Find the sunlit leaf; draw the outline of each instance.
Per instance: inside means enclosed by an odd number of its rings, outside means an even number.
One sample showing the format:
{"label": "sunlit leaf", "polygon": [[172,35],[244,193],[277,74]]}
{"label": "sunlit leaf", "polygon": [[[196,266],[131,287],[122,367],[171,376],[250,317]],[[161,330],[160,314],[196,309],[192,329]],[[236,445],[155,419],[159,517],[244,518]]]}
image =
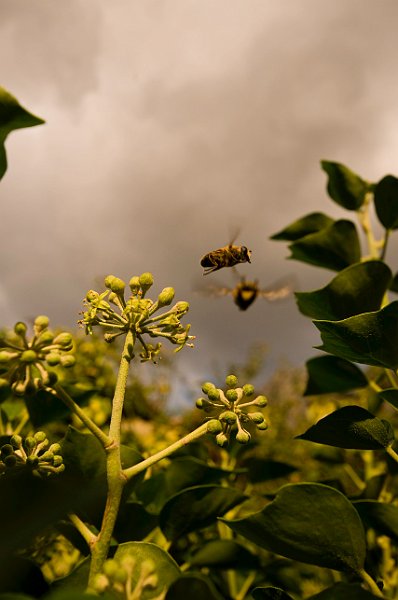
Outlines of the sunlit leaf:
{"label": "sunlit leaf", "polygon": [[38,125],[45,123],[42,119],[34,115],[21,106],[15,97],[0,86],[0,180],[4,175],[7,168],[7,161],[4,143],[9,133],[14,130]]}
{"label": "sunlit leaf", "polygon": [[360,369],[350,361],[334,356],[324,355],[326,356],[318,356],[308,360],[306,366],[308,377],[307,385],[304,394],[304,396],[328,393],[340,393],[367,386],[368,382],[366,377]]}
{"label": "sunlit leaf", "polygon": [[386,229],[398,229],[398,179],[391,175],[387,175],[376,184],[374,191],[374,199],[376,212],[379,220]]}
{"label": "sunlit leaf", "polygon": [[273,240],[279,240],[294,241],[303,237],[309,234],[317,232],[333,224],[334,220],[323,213],[319,212],[313,212],[295,221],[290,225],[284,229],[269,238]]}
{"label": "sunlit leaf", "polygon": [[388,266],[381,261],[375,260],[357,263],[346,268],[338,273],[331,282],[321,289],[310,292],[296,292],[295,294],[299,310],[304,314],[314,319],[333,320],[339,320],[362,313],[374,311],[379,309],[392,279],[392,273]]}
{"label": "sunlit leaf", "polygon": [[354,263],[359,262],[361,256],[359,239],[355,226],[351,221],[345,220],[338,220],[320,231],[313,233],[301,238],[289,245],[291,252],[290,258],[314,265],[333,270],[339,271]]}
{"label": "sunlit leaf", "polygon": [[323,418],[305,432],[296,438],[328,445],[348,449],[359,449],[370,450],[386,448],[392,444],[394,437],[391,427],[387,422],[374,416],[364,408],[357,406],[347,406],[337,410]]}
{"label": "sunlit leaf", "polygon": [[287,484],[279,490],[274,500],[261,511],[242,519],[234,520],[221,519],[234,531],[261,547],[291,559],[341,571],[358,571],[363,568],[366,551],[366,542],[362,522],[352,505],[343,494],[331,487],[315,483]]}
{"label": "sunlit leaf", "polygon": [[398,301],[394,301],[381,310],[350,317],[340,321],[315,320],[314,324],[320,331],[323,344],[317,348],[336,356],[358,363],[379,366],[394,369],[398,369]]}
{"label": "sunlit leaf", "polygon": [[328,177],[327,190],[330,197],[339,205],[349,210],[358,210],[364,202],[366,194],[371,188],[370,184],[363,179],[348,168],[340,163],[325,160],[321,160],[322,169],[327,173]]}
{"label": "sunlit leaf", "polygon": [[180,492],[167,501],[160,513],[159,518],[159,524],[165,536],[169,539],[176,539],[192,531],[206,527],[215,522],[218,517],[223,515],[230,509],[244,501],[247,497],[240,491],[229,487],[225,487],[214,485],[203,485],[186,489]]}

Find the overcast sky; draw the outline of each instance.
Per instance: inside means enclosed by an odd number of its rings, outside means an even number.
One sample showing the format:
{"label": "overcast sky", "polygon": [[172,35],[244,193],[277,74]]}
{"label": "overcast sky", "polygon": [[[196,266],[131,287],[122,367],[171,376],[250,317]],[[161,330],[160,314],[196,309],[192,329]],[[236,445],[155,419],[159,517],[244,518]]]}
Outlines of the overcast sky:
{"label": "overcast sky", "polygon": [[[241,266],[240,272],[266,286],[279,278],[294,275],[302,291],[322,287],[334,274],[285,259],[288,253],[285,243],[269,241],[268,237],[301,215],[318,209],[338,218],[351,216],[328,200],[319,159],[341,161],[366,178],[376,181],[387,173],[398,174],[398,80],[396,76],[398,53],[398,4],[396,0],[283,0],[67,0],[0,0],[0,83],[31,111],[46,120],[45,125],[12,133],[6,143],[9,168],[0,185],[1,216],[0,225],[1,268],[0,291],[1,324],[11,325],[16,320],[47,313],[54,324],[74,326],[86,291],[95,285],[97,277],[111,273],[124,278],[149,270],[154,273],[156,291],[173,284],[178,299],[190,300],[192,331],[197,337],[195,349],[182,351],[176,359],[181,371],[193,378],[208,379],[213,359],[220,365],[244,360],[251,342],[267,342],[271,366],[285,357],[297,366],[316,353],[311,347],[320,341],[312,323],[298,313],[293,299],[272,305],[260,299],[245,313],[239,311],[230,298],[211,299],[193,293],[199,284],[235,285],[230,269],[202,278],[200,256],[227,243],[239,227],[238,241],[253,250],[252,263]],[[390,263],[395,271],[398,265],[390,251]]]}

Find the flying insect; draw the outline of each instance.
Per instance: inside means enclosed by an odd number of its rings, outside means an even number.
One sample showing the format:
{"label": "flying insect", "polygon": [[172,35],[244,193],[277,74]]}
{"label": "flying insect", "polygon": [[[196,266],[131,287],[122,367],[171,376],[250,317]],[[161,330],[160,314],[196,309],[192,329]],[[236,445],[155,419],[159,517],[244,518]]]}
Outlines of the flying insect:
{"label": "flying insect", "polygon": [[280,285],[276,285],[270,288],[262,289],[259,286],[257,280],[253,281],[249,281],[242,277],[235,287],[231,288],[219,286],[209,286],[206,290],[202,290],[203,293],[213,296],[221,297],[222,296],[231,295],[235,304],[237,305],[240,310],[247,310],[256,299],[258,297],[262,297],[269,301],[274,301],[282,299],[290,295],[292,291],[292,287],[291,283],[285,283]]}
{"label": "flying insect", "polygon": [[206,275],[210,273],[226,267],[233,267],[238,264],[248,262],[250,263],[251,251],[245,246],[236,246],[231,243],[230,244],[221,248],[212,251],[203,256],[200,262],[201,266],[205,268],[203,275]]}

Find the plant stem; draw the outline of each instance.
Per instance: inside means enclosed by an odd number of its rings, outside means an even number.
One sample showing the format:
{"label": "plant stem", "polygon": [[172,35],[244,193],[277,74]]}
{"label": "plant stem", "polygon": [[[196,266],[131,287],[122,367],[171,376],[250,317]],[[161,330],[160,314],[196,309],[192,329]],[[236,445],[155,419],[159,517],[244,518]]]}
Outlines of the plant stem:
{"label": "plant stem", "polygon": [[120,449],[121,423],[125,392],[132,353],[130,350],[134,345],[135,338],[133,333],[129,331],[126,336],[123,350],[114,394],[109,435],[110,442],[106,448],[107,456],[107,471],[108,493],[101,529],[95,542],[92,547],[90,571],[87,591],[93,591],[93,586],[96,575],[100,573],[108,554],[114,527],[117,518],[123,489],[128,479],[122,471]]}
{"label": "plant stem", "polygon": [[385,448],[386,452],[388,453],[390,457],[398,463],[398,454],[393,450],[391,446],[387,446],[389,447]]}
{"label": "plant stem", "polygon": [[98,438],[102,445],[106,448],[111,444],[111,440],[88,416],[69,395],[60,384],[56,384],[54,387],[55,392],[58,398],[64,402],[64,403],[73,413],[77,415],[86,427]]}
{"label": "plant stem", "polygon": [[207,423],[204,423],[196,429],[171,445],[137,464],[123,470],[123,474],[127,480],[135,476],[154,464],[167,457],[188,444],[198,439],[207,433]]}
{"label": "plant stem", "polygon": [[367,585],[375,596],[382,598],[384,597],[381,591],[372,577],[363,569],[361,569],[358,573],[362,579]]}
{"label": "plant stem", "polygon": [[248,575],[241,588],[239,592],[236,596],[236,600],[244,600],[251,586],[254,582],[256,578],[257,574],[256,571],[251,571]]}
{"label": "plant stem", "polygon": [[85,524],[76,514],[72,513],[68,514],[69,519],[84,539],[90,549],[96,541],[97,537]]}

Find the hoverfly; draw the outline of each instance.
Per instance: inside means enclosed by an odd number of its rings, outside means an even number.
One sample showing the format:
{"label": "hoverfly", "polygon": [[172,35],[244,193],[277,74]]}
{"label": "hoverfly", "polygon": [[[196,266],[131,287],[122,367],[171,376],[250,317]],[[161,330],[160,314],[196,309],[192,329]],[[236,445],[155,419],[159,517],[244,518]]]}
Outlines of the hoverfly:
{"label": "hoverfly", "polygon": [[230,244],[221,248],[212,251],[203,256],[200,263],[205,269],[203,276],[225,267],[232,267],[240,263],[250,262],[251,251],[245,246],[236,246],[231,243]]}
{"label": "hoverfly", "polygon": [[282,299],[290,295],[292,291],[292,286],[290,283],[286,283],[266,289],[260,289],[257,280],[253,281],[249,281],[242,277],[235,287],[231,288],[219,286],[211,286],[203,292],[213,296],[222,296],[231,295],[235,304],[237,305],[240,310],[247,310],[256,299],[258,297],[262,297],[269,301],[274,301]]}

